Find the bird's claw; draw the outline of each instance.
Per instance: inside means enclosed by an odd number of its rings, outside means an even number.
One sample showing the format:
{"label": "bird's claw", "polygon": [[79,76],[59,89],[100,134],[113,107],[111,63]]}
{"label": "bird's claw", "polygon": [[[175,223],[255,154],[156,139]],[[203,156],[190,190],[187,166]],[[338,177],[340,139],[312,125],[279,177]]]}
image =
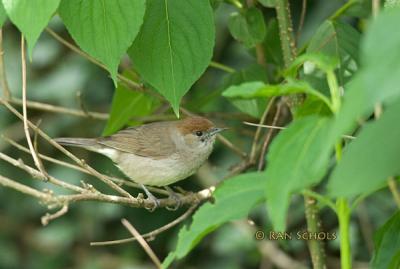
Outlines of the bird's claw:
{"label": "bird's claw", "polygon": [[182,201],[181,197],[170,188],[169,187],[165,187],[166,189],[169,193],[169,198],[173,199],[175,201],[175,205],[173,207],[167,206],[166,207],[167,210],[174,211],[178,210],[182,205]]}

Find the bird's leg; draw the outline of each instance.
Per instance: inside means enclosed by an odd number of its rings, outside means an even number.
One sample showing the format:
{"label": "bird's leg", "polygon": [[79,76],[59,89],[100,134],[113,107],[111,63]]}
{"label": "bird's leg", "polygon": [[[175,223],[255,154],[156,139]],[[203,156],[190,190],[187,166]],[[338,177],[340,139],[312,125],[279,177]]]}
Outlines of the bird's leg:
{"label": "bird's leg", "polygon": [[168,191],[169,195],[169,199],[170,198],[176,201],[176,203],[174,207],[167,207],[165,208],[172,211],[176,211],[180,206],[181,208],[182,202],[181,197],[169,187],[168,186],[164,186],[164,188]]}
{"label": "bird's leg", "polygon": [[148,199],[154,203],[153,207],[145,208],[152,212],[157,208],[160,206],[160,202],[159,201],[143,184],[140,184],[141,187],[144,191],[145,192]]}

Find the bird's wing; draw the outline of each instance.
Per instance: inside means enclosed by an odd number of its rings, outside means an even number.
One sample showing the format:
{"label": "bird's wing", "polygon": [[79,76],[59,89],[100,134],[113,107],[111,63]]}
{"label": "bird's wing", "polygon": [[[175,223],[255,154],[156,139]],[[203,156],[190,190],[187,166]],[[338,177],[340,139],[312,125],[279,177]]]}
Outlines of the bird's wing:
{"label": "bird's wing", "polygon": [[107,137],[102,137],[97,140],[99,144],[125,152],[134,154],[139,156],[148,157],[154,159],[163,159],[173,154],[176,149],[175,143],[171,140],[168,125],[161,123],[156,123],[152,124],[148,124],[136,127],[129,128]]}

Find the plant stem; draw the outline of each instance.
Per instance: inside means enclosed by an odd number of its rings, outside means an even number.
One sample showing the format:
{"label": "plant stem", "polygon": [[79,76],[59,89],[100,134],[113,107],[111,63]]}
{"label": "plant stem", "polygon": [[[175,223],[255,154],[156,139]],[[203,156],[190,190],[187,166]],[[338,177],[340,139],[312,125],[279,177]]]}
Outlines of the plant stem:
{"label": "plant stem", "polygon": [[[294,38],[292,22],[290,14],[290,8],[288,0],[276,0],[275,5],[279,27],[279,32],[284,61],[285,69],[290,66],[297,54],[295,40]],[[307,228],[309,232],[318,233],[320,230],[320,224],[321,222],[318,213],[318,208],[315,199],[309,196],[304,195],[305,206],[306,210]],[[318,269],[326,268],[326,259],[324,251],[324,245],[322,241],[316,240],[309,243],[310,254],[313,262],[313,268]],[[301,104],[304,99],[302,95],[292,95],[287,99],[287,103],[291,110],[292,110]]]}
{"label": "plant stem", "polygon": [[337,207],[339,223],[340,241],[341,264],[341,269],[351,269],[352,264],[351,257],[350,239],[349,232],[350,217],[351,211],[348,202],[346,198],[339,198],[337,201]]}
{"label": "plant stem", "polygon": [[290,13],[290,9],[288,0],[276,0],[276,4],[275,8],[276,10],[279,27],[279,33],[281,42],[281,46],[283,54],[285,67],[289,67],[296,55],[296,48],[293,31],[292,23]]}
{"label": "plant stem", "polygon": [[[304,199],[305,207],[306,212],[305,212],[307,224],[307,231],[313,234],[317,234],[320,232],[321,224],[318,214],[317,202],[316,199],[310,196],[304,195]],[[325,262],[326,257],[324,247],[324,242],[319,240],[315,239],[313,240],[309,240],[307,241],[310,251],[313,267],[315,269],[323,269],[327,268]]]}

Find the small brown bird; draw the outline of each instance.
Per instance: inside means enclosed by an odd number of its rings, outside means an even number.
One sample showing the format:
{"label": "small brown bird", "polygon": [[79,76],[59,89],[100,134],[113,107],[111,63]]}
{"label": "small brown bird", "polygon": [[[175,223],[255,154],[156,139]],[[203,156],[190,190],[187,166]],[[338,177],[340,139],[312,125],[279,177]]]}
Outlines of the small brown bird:
{"label": "small brown bird", "polygon": [[147,195],[157,206],[158,202],[152,194],[146,189],[144,185],[160,186],[166,186],[175,182],[186,178],[195,173],[198,169],[207,159],[212,151],[216,135],[226,128],[216,128],[214,124],[208,119],[201,117],[189,117],[182,120],[151,123],[136,127],[132,127],[118,132],[110,136],[95,138],[58,138],[54,140],[62,145],[82,147],[88,150],[103,154],[108,157],[118,166],[120,170],[132,180],[140,184],[145,191]]}

